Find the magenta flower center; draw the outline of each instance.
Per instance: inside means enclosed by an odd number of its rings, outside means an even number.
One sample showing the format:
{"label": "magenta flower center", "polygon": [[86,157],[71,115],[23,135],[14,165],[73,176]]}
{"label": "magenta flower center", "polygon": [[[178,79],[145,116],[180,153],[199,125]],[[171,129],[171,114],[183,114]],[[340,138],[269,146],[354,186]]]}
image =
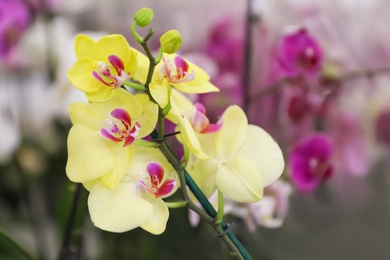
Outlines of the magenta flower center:
{"label": "magenta flower center", "polygon": [[317,66],[318,62],[318,58],[316,54],[314,49],[310,46],[307,46],[300,54],[297,61],[300,66],[308,70],[312,69],[313,67]]}
{"label": "magenta flower center", "polygon": [[164,169],[159,163],[153,162],[149,164],[148,165],[146,171],[147,171],[149,176],[139,181],[139,183],[141,190],[147,193],[152,194],[157,198],[159,198],[163,197],[167,195],[172,191],[176,184],[176,180],[170,179],[168,179],[164,180]]}
{"label": "magenta flower center", "polygon": [[313,157],[308,162],[311,174],[319,178],[321,178],[325,177],[325,176],[328,171],[330,167],[329,161],[328,163],[327,161],[323,162],[319,161],[318,159]]}
{"label": "magenta flower center", "polygon": [[107,64],[101,61],[97,61],[97,70],[92,72],[93,77],[98,80],[105,85],[110,87],[117,88],[122,86],[123,82],[127,81],[130,77],[130,73],[126,73],[124,68],[124,64],[122,60],[118,56],[114,55],[110,55],[108,58],[109,64]]}
{"label": "magenta flower center", "polygon": [[190,73],[188,72],[189,68],[189,66],[187,62],[180,56],[176,56],[173,60],[169,58],[163,58],[163,60],[164,64],[162,69],[163,71],[164,76],[168,79],[169,82],[173,83],[177,83],[190,81],[194,79],[194,70]]}
{"label": "magenta flower center", "polygon": [[111,114],[112,118],[106,120],[106,127],[101,129],[101,134],[106,138],[112,141],[116,142],[120,142],[124,141],[123,147],[125,147],[132,144],[135,140],[139,133],[141,126],[137,121],[133,127],[131,124],[131,118],[129,114],[126,110],[119,108],[112,110]]}
{"label": "magenta flower center", "polygon": [[209,120],[205,114],[206,114],[206,110],[203,104],[199,103],[195,103],[195,112],[189,119],[194,130],[199,133],[210,133],[218,131],[222,126],[222,123],[212,124],[210,124]]}

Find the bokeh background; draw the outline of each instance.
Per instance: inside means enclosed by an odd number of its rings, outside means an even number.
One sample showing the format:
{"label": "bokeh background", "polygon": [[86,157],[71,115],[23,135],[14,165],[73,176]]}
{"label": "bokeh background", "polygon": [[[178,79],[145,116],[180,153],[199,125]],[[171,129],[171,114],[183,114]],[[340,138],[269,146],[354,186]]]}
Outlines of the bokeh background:
{"label": "bokeh background", "polygon": [[[261,0],[243,1],[123,0],[0,0],[0,227],[37,259],[90,259],[231,259],[225,246],[206,223],[196,223],[186,209],[172,209],[166,232],[156,237],[140,229],[120,234],[109,233],[96,229],[90,221],[86,202],[88,192],[67,180],[65,169],[67,156],[66,139],[71,124],[66,110],[70,102],[86,100],[83,93],[71,86],[67,79],[67,72],[74,62],[73,41],[76,34],[85,33],[95,38],[112,33],[123,34],[132,46],[140,50],[130,32],[133,15],[141,6],[154,9],[154,19],[151,24],[156,30],[150,46],[157,50],[160,36],[167,30],[176,29],[181,33],[183,43],[180,54],[202,67],[210,74],[212,82],[222,90],[219,94],[192,97],[206,104],[208,115],[215,122],[229,104],[238,104],[246,109],[249,121],[266,129],[282,147],[286,161],[286,169],[281,179],[266,189],[264,200],[255,205],[231,204],[226,218],[234,232],[255,259],[295,260],[328,259],[343,260],[390,259],[390,153],[390,2],[385,0],[312,1],[308,0]],[[332,141],[332,145],[323,160],[331,175],[325,178],[322,171],[312,178],[312,188],[303,188],[299,171],[292,161],[302,143],[319,133]],[[311,51],[296,60],[286,54],[286,39],[301,30],[306,33],[300,40],[289,44],[295,49],[311,47]],[[0,236],[0,259],[24,259],[22,255],[4,238]],[[74,230],[67,228],[69,216],[75,208]],[[318,152],[315,148],[309,148],[308,160]],[[249,87],[249,99],[245,97],[244,87]],[[68,245],[63,244],[67,236],[71,238]],[[77,204],[72,200],[78,191]]]}

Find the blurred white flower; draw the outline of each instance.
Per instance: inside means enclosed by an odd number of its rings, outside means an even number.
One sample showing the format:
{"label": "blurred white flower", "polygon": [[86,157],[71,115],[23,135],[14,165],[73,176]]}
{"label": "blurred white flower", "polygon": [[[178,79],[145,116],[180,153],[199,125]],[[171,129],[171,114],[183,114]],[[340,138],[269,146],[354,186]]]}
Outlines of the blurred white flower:
{"label": "blurred white flower", "polygon": [[289,206],[289,197],[292,192],[292,188],[291,184],[281,179],[279,179],[267,187],[266,186],[264,198],[260,201],[255,203],[242,203],[233,205],[233,208],[230,213],[232,215],[241,218],[245,221],[247,227],[250,232],[255,232],[258,226],[262,226],[268,228],[276,228],[281,227],[288,212]]}

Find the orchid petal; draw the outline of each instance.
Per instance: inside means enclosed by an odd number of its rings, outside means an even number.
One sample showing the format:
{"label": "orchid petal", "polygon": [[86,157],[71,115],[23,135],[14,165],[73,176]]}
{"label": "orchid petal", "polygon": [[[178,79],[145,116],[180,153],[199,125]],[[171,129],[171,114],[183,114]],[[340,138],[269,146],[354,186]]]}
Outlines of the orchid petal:
{"label": "orchid petal", "polygon": [[157,186],[162,182],[164,175],[164,171],[163,167],[159,164],[155,162],[150,162],[152,163],[148,164],[146,170],[149,174],[153,186]]}
{"label": "orchid petal", "polygon": [[201,146],[197,136],[191,124],[188,119],[187,119],[181,114],[180,110],[176,104],[175,104],[172,99],[171,103],[170,118],[172,117],[174,118],[174,122],[178,122],[178,129],[182,138],[183,143],[190,149],[190,151],[200,159],[206,159],[210,157],[204,153]]}
{"label": "orchid petal", "polygon": [[279,146],[268,133],[261,128],[257,126],[253,125],[249,125],[247,129],[246,138],[244,144],[241,148],[238,153],[241,158],[244,158],[253,164],[260,173],[261,173],[263,181],[263,185],[267,186],[272,183],[279,178],[282,173],[284,169],[285,164],[282,152]]}
{"label": "orchid petal", "polygon": [[156,198],[162,198],[166,196],[168,194],[170,194],[176,185],[176,180],[166,179],[161,185],[158,190],[155,194]]}
{"label": "orchid petal", "polygon": [[[122,178],[126,173],[132,163],[135,152],[134,144],[126,147],[123,147],[121,144],[111,143],[109,147],[112,153],[115,157],[116,164],[113,166],[111,171],[107,174],[101,177],[101,179],[106,186],[111,188],[116,186],[120,182]],[[104,149],[99,149],[102,150]]]}
{"label": "orchid petal", "polygon": [[155,199],[148,201],[151,203],[153,212],[152,217],[148,218],[145,222],[140,225],[141,228],[153,234],[157,235],[162,233],[165,231],[167,220],[168,222],[169,215],[169,211],[163,200],[159,199]]}
{"label": "orchid petal", "polygon": [[152,96],[157,103],[158,103],[161,108],[165,108],[168,105],[169,101],[169,89],[170,87],[168,82],[167,82],[165,78],[161,83],[162,84],[156,84],[156,82],[151,82],[151,84],[149,86],[150,91]]}
{"label": "orchid petal", "polygon": [[70,104],[68,111],[70,117],[73,125],[80,124],[82,124],[92,129],[99,130],[102,126],[102,119],[103,121],[105,117],[97,115],[95,110],[91,109],[90,105],[86,103],[82,102],[74,102]]}
{"label": "orchid petal", "polygon": [[218,123],[216,124],[210,124],[199,133],[205,134],[210,133],[211,133],[219,131],[223,124],[224,123]]}
{"label": "orchid petal", "polygon": [[219,158],[226,158],[232,156],[241,148],[245,141],[247,132],[248,124],[246,116],[242,109],[235,105],[227,108],[222,117],[223,125],[219,131],[215,141],[216,148],[216,156]]}
{"label": "orchid petal", "polygon": [[116,34],[111,34],[113,35],[108,35],[99,39],[93,47],[92,52],[95,56],[97,60],[102,61],[105,63],[109,63],[109,56],[114,55],[121,58],[126,65],[129,61],[131,53],[129,46],[126,40],[122,35]]}
{"label": "orchid petal", "polygon": [[76,124],[70,129],[68,137],[68,159],[66,167],[66,173],[70,180],[74,182],[86,182],[100,177],[110,172],[115,167],[115,160],[114,156],[109,149],[102,149],[102,147],[106,147],[110,141],[102,137],[100,132],[80,124]]}
{"label": "orchid petal", "polygon": [[80,59],[75,62],[73,66],[68,72],[68,77],[71,83],[77,88],[84,92],[88,93],[92,93],[97,91],[101,85],[107,87],[103,83],[96,79],[92,74],[92,73],[95,69],[96,65],[91,60],[85,59]]}
{"label": "orchid petal", "polygon": [[74,43],[75,49],[75,53],[78,60],[80,59],[89,58],[91,55],[91,50],[95,42],[92,38],[86,35],[80,34],[76,36],[75,41],[75,45]]}
{"label": "orchid petal", "polygon": [[108,55],[108,60],[111,65],[115,68],[118,75],[120,75],[125,68],[124,67],[123,61],[117,56],[115,55],[110,55],[109,57]]}
{"label": "orchid petal", "polygon": [[106,187],[100,183],[97,183],[91,190],[88,200],[88,205],[92,223],[99,228],[111,232],[124,232],[135,228],[143,224],[154,215],[154,207],[151,203],[140,196],[135,185],[132,183],[121,183],[112,189]]}
{"label": "orchid petal", "polygon": [[190,161],[187,168],[188,171],[195,182],[203,192],[205,196],[209,198],[217,189],[215,177],[218,167],[218,161],[213,159],[209,159],[207,160],[198,160],[193,163]]}
{"label": "orchid petal", "polygon": [[131,48],[135,54],[135,56],[137,60],[138,66],[134,74],[133,79],[141,83],[145,83],[147,77],[149,65],[149,59],[141,52],[135,49]]}
{"label": "orchid petal", "polygon": [[151,101],[150,101],[149,97],[145,94],[137,94],[135,97],[137,98],[139,102],[143,107],[142,114],[141,116],[137,118],[137,120],[140,124],[142,126],[139,133],[138,138],[142,138],[148,135],[155,129],[158,118],[158,105]]}
{"label": "orchid petal", "polygon": [[106,101],[112,97],[113,93],[113,89],[106,86],[100,86],[97,90],[96,92],[90,93],[86,92],[86,95],[88,100],[92,100],[102,102]]}
{"label": "orchid petal", "polygon": [[244,159],[240,158],[233,158],[226,164],[221,165],[216,174],[216,183],[219,190],[224,194],[234,200],[241,202],[256,202],[262,199],[263,193],[263,184],[262,177],[258,170],[254,166],[253,164]]}
{"label": "orchid petal", "polygon": [[111,115],[115,118],[119,119],[123,124],[129,127],[131,126],[131,118],[129,114],[126,110],[119,108],[115,108],[111,113]]}

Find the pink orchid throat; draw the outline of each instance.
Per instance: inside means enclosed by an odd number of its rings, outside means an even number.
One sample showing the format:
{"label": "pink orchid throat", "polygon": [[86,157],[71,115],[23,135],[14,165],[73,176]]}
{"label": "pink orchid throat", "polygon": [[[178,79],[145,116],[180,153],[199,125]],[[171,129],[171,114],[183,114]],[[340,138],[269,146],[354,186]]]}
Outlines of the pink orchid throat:
{"label": "pink orchid throat", "polygon": [[189,66],[187,62],[180,56],[176,56],[173,60],[171,59],[167,59],[163,58],[164,65],[163,68],[163,72],[164,74],[171,83],[178,83],[187,82],[193,80],[195,76],[193,71],[190,73],[188,72],[189,68]]}
{"label": "pink orchid throat", "polygon": [[101,128],[101,134],[106,138],[114,142],[120,142],[124,141],[123,147],[131,145],[135,140],[139,133],[141,125],[137,121],[133,127],[131,125],[131,118],[128,112],[121,108],[116,108],[111,112],[111,116],[115,119],[113,120],[108,120],[106,128]]}
{"label": "pink orchid throat", "polygon": [[[110,55],[108,58],[109,65],[103,62],[99,61],[97,65],[97,70],[93,71],[92,74],[94,78],[98,80],[105,85],[110,87],[117,88],[119,87],[126,81],[130,78],[130,73],[126,73],[125,70],[123,61],[117,56],[115,55]],[[115,71],[115,74],[112,74],[112,71]]]}
{"label": "pink orchid throat", "polygon": [[195,113],[192,117],[191,119],[191,123],[195,131],[196,131],[203,134],[216,132],[217,131],[222,127],[222,122],[218,122],[217,124],[210,124],[209,120],[205,114],[206,114],[206,109],[203,104],[199,103],[195,103],[195,109],[196,109]]}
{"label": "pink orchid throat", "polygon": [[149,175],[150,179],[150,183],[149,185],[142,180],[139,181],[140,186],[143,191],[152,194],[157,198],[161,198],[167,195],[172,191],[176,184],[176,180],[168,179],[167,179],[163,181],[164,177],[164,169],[159,163],[153,162],[149,164],[148,163],[147,169],[146,169]]}

